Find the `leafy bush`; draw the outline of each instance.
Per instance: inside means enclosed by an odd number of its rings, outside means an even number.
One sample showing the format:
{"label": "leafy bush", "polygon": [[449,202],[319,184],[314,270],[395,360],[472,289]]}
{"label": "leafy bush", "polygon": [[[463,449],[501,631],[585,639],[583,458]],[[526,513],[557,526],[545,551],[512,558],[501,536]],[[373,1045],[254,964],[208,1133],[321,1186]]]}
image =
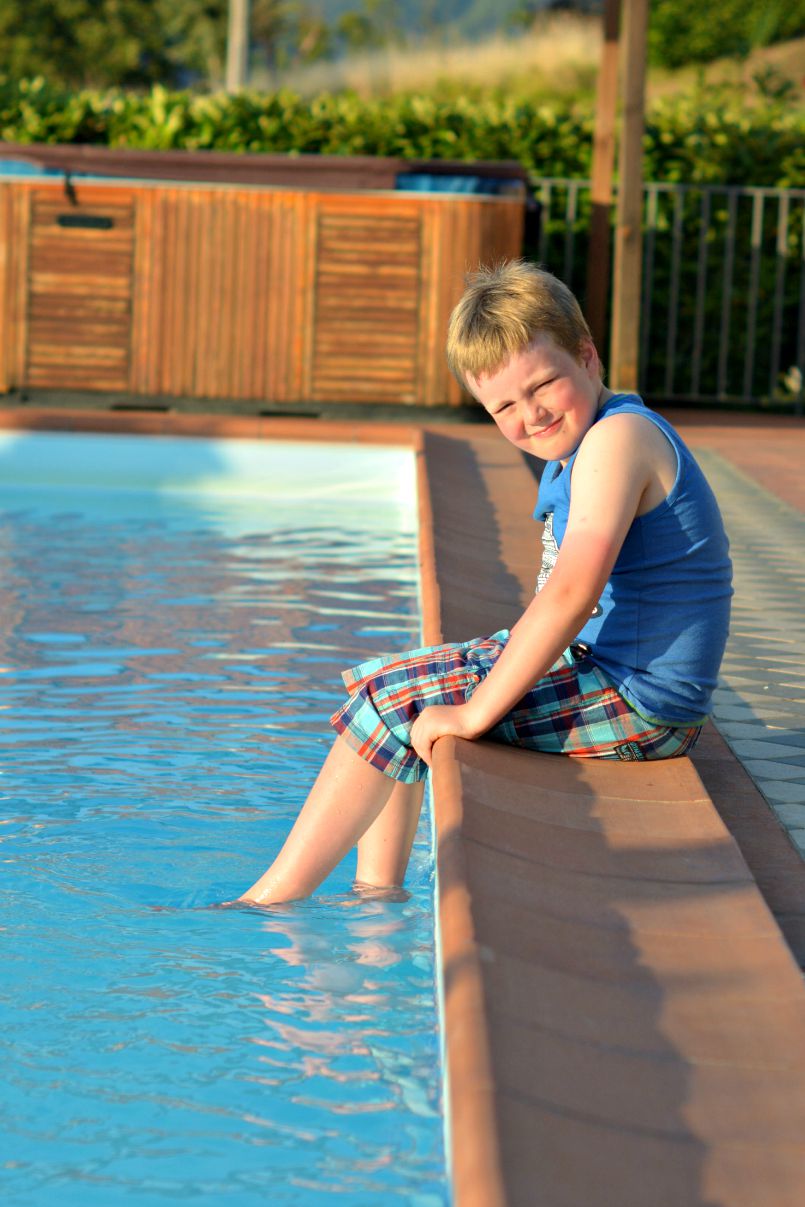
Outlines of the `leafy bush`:
{"label": "leafy bush", "polygon": [[[16,82],[0,76],[0,139],[22,143],[89,143],[120,147],[158,149],[182,148],[248,152],[354,154],[413,158],[517,159],[535,176],[586,177],[590,172],[594,110],[589,102],[549,104],[524,96],[480,89],[470,94],[400,94],[385,98],[362,99],[351,93],[324,94],[305,101],[291,92],[200,95],[156,86],[145,94],[118,90],[69,92],[40,78]],[[805,185],[805,114],[771,98],[750,109],[711,92],[707,96],[661,101],[648,110],[645,140],[645,178],[661,181],[711,182],[790,186]]]}

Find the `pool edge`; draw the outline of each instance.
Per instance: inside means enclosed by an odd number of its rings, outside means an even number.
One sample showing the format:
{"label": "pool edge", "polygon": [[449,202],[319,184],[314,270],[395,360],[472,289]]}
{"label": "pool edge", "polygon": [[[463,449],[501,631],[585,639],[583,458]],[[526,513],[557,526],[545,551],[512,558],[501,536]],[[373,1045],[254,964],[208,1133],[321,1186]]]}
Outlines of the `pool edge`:
{"label": "pool edge", "polygon": [[[801,974],[714,811],[712,802],[688,760],[645,769],[633,764],[578,767],[576,761],[445,739],[434,751],[434,823],[437,837],[439,966],[444,1002],[449,1162],[456,1207],[500,1207],[578,1192],[574,1201],[596,1202],[603,1179],[621,1206],[645,1203],[645,1186],[628,1181],[644,1167],[650,1111],[635,1121],[622,1114],[656,1077],[652,1101],[661,1114],[671,1109],[679,1133],[653,1136],[667,1180],[655,1187],[658,1199],[669,1202],[677,1178],[687,1179],[687,1201],[700,1201],[699,1190],[735,1207],[750,1201],[759,1188],[777,1195],[776,1202],[801,1202],[805,1177],[778,1125],[783,1115],[797,1134],[805,1122],[805,1053],[801,1032],[774,1002],[805,1010]],[[507,896],[506,864],[512,853],[499,844],[494,875],[479,876],[472,827],[489,803],[504,805],[518,778],[511,770],[519,763],[529,783],[544,777],[547,792],[558,789],[579,811],[592,796],[615,815],[624,803],[638,805],[650,822],[655,798],[677,807],[691,856],[711,849],[696,831],[697,819],[706,820],[730,875],[725,877],[717,860],[705,880],[720,892],[738,876],[741,892],[752,895],[753,923],[734,952],[735,936],[717,934],[720,913],[702,915],[702,926],[710,926],[698,958],[693,945],[687,972],[703,975],[708,942],[721,957],[737,960],[732,974],[764,989],[756,1010],[730,1019],[719,1061],[703,1060],[699,1040],[722,1044],[720,1029],[711,1036],[704,1026],[729,1000],[716,987],[704,996],[690,1035],[640,1063],[641,1077],[635,1080],[624,1052],[607,1043],[614,1078],[587,1071],[583,1092],[603,1097],[607,1109],[587,1120],[597,1144],[592,1151],[561,1129],[576,1118],[550,1084],[551,1068],[532,1069],[524,1051],[504,1063],[500,1057],[512,1030],[511,1001],[538,1003],[496,968],[495,943],[501,936],[483,889]],[[30,424],[16,411],[11,427],[33,429],[115,431],[393,444],[411,447],[418,460],[422,630],[426,641],[455,640],[515,617],[532,588],[534,525],[517,499],[534,489],[521,460],[491,429],[434,424],[369,424],[297,419],[248,419],[212,416],[40,414]],[[767,1103],[777,1074],[769,1058],[756,1068],[744,1060],[751,1039],[760,1035],[771,1050],[786,1050],[785,1071],[785,1101],[772,1111]],[[638,968],[642,977],[651,974],[657,1000],[678,1011],[681,991],[660,960],[646,953]],[[526,1097],[512,1094],[511,1073],[541,1088],[540,1117],[515,1118]],[[739,1092],[705,1093],[703,1077],[728,1066]],[[680,1078],[685,1100],[671,1103],[661,1077],[666,1069]],[[631,1009],[653,999],[641,981],[630,992],[629,974],[623,978]],[[745,953],[755,945],[769,963],[762,978]],[[531,864],[535,879],[552,857],[551,842]],[[562,949],[562,957],[584,969],[583,953]],[[601,842],[596,857],[617,857],[618,847]],[[508,931],[505,941],[522,948],[527,933]],[[588,1055],[592,1050],[582,1034],[569,1039]],[[541,760],[535,778],[522,760]],[[740,1138],[749,1117],[753,1143]],[[610,940],[622,932],[611,927],[601,933]],[[542,826],[541,841],[549,841],[551,827]]]}
{"label": "pool edge", "polygon": [[[432,785],[433,817],[437,865],[435,926],[440,1020],[443,1024],[446,1160],[451,1196],[457,1207],[505,1207],[506,1200],[498,1140],[494,1088],[480,955],[475,936],[470,895],[462,853],[461,826],[462,800],[456,765],[445,747]],[[216,438],[238,438],[389,445],[411,448],[416,460],[417,504],[422,639],[429,645],[443,639],[443,598],[437,567],[434,520],[429,473],[438,472],[439,457],[425,447],[427,433],[451,433],[462,441],[462,428],[454,425],[326,420],[290,417],[240,416],[0,406],[0,431],[109,433]]]}

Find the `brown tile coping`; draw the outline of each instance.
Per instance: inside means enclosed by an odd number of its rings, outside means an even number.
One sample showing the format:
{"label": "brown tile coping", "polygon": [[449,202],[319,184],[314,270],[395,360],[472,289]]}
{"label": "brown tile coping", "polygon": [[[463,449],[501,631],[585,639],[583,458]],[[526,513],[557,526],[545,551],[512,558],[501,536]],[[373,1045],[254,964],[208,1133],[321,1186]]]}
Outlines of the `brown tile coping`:
{"label": "brown tile coping", "polygon": [[0,407],[0,429],[10,430],[91,432],[220,438],[277,439],[410,445],[414,437],[410,425],[389,422],[376,424],[345,421],[324,421],[308,418],[186,413],[156,410],[85,410],[57,407]]}
{"label": "brown tile coping", "polygon": [[[434,753],[434,790],[455,1196],[459,1207],[566,1205],[576,1207],[790,1207],[805,1202],[805,1028],[805,988],[794,960],[747,864],[761,880],[793,945],[805,929],[805,876],[801,861],[743,770],[714,731],[702,745],[701,778],[689,759],[642,765],[563,759],[485,743],[441,742]],[[423,459],[433,531],[423,557],[423,575],[435,581],[439,616],[426,615],[428,639],[458,639],[509,625],[533,590],[538,534],[531,519],[535,484],[516,452],[485,429],[423,431]]]}
{"label": "brown tile coping", "polygon": [[805,477],[801,468],[805,461],[805,418],[791,416],[724,413],[700,411],[690,408],[661,407],[663,412],[690,446],[702,445],[719,453],[767,490],[797,510],[805,511]]}
{"label": "brown tile coping", "polygon": [[366,189],[395,189],[399,173],[426,173],[430,175],[466,175],[519,181],[525,189],[528,182],[527,172],[518,161],[481,161],[409,160],[388,157],[331,155],[310,153],[298,155],[284,154],[225,152],[205,150],[147,150],[84,144],[19,144],[0,141],[0,158],[25,161],[71,173],[78,172],[138,180],[215,182],[228,185],[258,184],[267,187]]}
{"label": "brown tile coping", "polygon": [[[805,1199],[805,987],[758,882],[795,949],[805,941],[803,870],[786,859],[764,801],[716,733],[702,743],[698,774],[689,759],[641,765],[562,759],[479,742],[442,741],[435,749],[434,772],[441,942],[455,1201],[458,1207],[798,1207]],[[520,458],[488,428],[382,425],[242,417],[27,411],[0,411],[0,427],[406,443],[418,451],[425,641],[458,639],[509,625],[533,590],[537,533],[529,517],[535,486]]]}

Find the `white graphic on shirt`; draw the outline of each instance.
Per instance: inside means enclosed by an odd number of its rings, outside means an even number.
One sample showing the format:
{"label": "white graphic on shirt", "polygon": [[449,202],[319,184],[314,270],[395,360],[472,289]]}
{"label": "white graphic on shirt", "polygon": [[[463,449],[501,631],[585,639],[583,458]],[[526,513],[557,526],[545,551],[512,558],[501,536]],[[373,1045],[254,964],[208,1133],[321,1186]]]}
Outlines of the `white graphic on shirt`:
{"label": "white graphic on shirt", "polygon": [[558,545],[553,532],[553,512],[549,512],[545,519],[542,537],[543,553],[536,589],[537,594],[543,588],[555,564],[558,554]]}
{"label": "white graphic on shirt", "polygon": [[[559,551],[559,547],[554,534],[553,527],[554,512],[548,512],[545,519],[542,537],[543,553],[535,593],[541,591],[548,579],[555,565]],[[593,618],[602,615],[603,610],[598,602],[590,613]]]}

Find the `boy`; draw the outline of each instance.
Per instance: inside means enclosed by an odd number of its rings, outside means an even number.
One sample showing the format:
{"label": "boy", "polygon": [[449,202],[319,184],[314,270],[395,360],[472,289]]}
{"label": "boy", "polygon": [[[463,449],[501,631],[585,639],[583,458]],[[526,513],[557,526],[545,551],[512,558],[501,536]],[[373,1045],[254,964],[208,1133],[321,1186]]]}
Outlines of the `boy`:
{"label": "boy", "polygon": [[239,901],[262,905],[308,895],[358,842],[357,886],[386,889],[402,884],[419,815],[424,777],[436,739],[448,734],[472,740],[486,734],[496,740],[553,753],[633,760],[679,757],[693,746],[707,713],[727,635],[732,581],[727,542],[715,499],[690,453],[667,422],[647,409],[637,396],[617,394],[603,386],[600,361],[578,303],[568,289],[549,273],[519,261],[474,273],[450,320],[447,350],[450,368],[489,413],[505,438],[521,449],[546,461],[535,515],[545,521],[538,592],[512,631],[365,663],[344,674],[350,698],[331,720],[339,735],[277,860]]}

